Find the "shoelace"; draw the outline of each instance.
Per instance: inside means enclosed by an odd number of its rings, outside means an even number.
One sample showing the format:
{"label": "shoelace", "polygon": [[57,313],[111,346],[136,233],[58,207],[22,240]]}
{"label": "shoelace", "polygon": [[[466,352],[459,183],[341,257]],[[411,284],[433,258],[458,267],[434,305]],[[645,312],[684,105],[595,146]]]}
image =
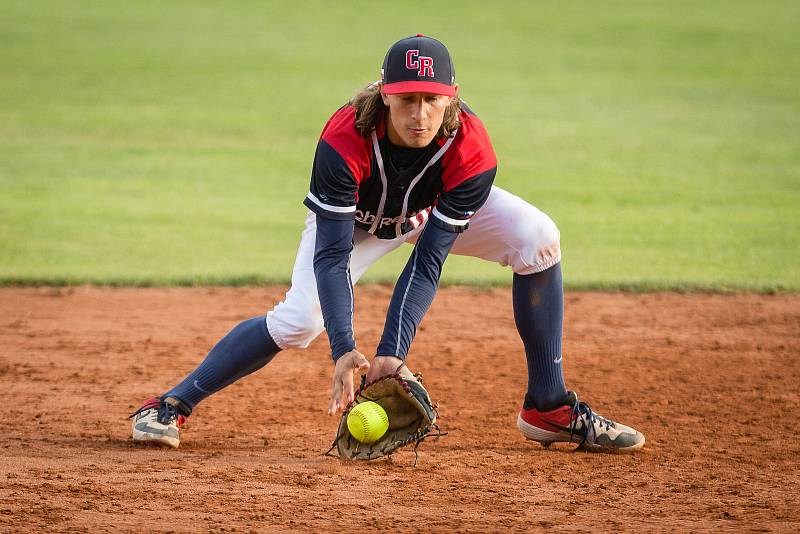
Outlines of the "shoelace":
{"label": "shoelace", "polygon": [[157,421],[162,424],[167,425],[173,420],[178,421],[179,414],[175,406],[160,399],[157,405],[155,402],[148,403],[144,405],[128,417],[129,419],[138,415],[145,411],[153,409],[157,409]]}
{"label": "shoelace", "polygon": [[589,440],[590,432],[592,438],[591,443],[595,442],[597,438],[595,423],[598,423],[601,427],[605,424],[605,429],[615,428],[615,422],[594,413],[587,403],[581,401],[575,403],[571,417],[572,422],[570,428],[570,441],[575,433],[579,417],[583,414],[585,421],[582,431],[581,440],[577,448],[579,448]]}

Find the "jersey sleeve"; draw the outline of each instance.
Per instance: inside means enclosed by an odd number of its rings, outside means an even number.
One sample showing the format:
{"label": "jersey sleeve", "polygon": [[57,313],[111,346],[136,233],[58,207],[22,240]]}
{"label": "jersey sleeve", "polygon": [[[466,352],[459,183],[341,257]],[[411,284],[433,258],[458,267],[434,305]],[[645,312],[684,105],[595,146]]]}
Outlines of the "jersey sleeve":
{"label": "jersey sleeve", "polygon": [[444,169],[442,178],[443,189],[432,211],[431,222],[444,229],[454,232],[462,232],[467,229],[469,220],[486,202],[496,174],[497,166],[496,157],[487,133],[479,119],[465,108],[461,127],[455,141],[456,145],[445,157],[443,163]]}
{"label": "jersey sleeve", "polygon": [[318,142],[311,174],[310,190],[304,201],[305,205],[316,214],[323,217],[340,220],[352,220],[355,216],[358,186],[362,179],[369,174],[369,153],[366,149],[364,140],[354,128],[355,110],[350,106],[345,106],[336,112],[327,123]]}
{"label": "jersey sleeve", "polygon": [[355,177],[343,159],[324,139],[320,139],[315,155],[309,192],[304,200],[304,204],[312,211],[320,216],[329,218],[342,220],[353,219],[355,215],[357,184]]}
{"label": "jersey sleeve", "polygon": [[483,205],[487,200],[496,172],[496,167],[472,177],[449,191],[444,191],[440,196],[437,203],[432,212],[431,222],[444,229],[459,233],[467,229],[469,220]]}

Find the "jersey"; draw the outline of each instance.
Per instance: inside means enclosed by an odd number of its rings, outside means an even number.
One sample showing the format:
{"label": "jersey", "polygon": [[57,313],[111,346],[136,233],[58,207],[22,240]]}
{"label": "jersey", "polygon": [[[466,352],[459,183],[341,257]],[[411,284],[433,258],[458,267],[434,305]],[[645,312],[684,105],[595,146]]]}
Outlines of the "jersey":
{"label": "jersey", "polygon": [[355,108],[349,104],[341,108],[329,119],[319,139],[313,165],[310,190],[303,203],[319,216],[335,219],[353,219],[355,225],[382,239],[391,239],[409,232],[430,218],[436,225],[453,232],[462,232],[467,228],[469,219],[485,202],[496,174],[497,162],[488,134],[478,117],[462,102],[460,118],[461,125],[450,138],[434,140],[428,147],[414,150],[418,157],[409,159],[408,154],[401,158],[408,164],[396,167],[390,153],[399,149],[391,144],[386,133],[386,116],[382,117],[369,137],[363,137],[355,128]]}

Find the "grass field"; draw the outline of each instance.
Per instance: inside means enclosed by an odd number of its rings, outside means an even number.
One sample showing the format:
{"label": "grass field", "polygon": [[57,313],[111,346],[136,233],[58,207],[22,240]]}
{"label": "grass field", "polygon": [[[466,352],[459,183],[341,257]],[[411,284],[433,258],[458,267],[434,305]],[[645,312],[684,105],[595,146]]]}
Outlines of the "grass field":
{"label": "grass field", "polygon": [[[690,288],[800,291],[800,4],[792,1],[759,2],[579,3],[557,4],[461,2],[451,4],[411,2],[400,12],[397,3],[169,2],[29,2],[5,0],[0,5],[0,282],[151,284],[287,282],[305,210],[303,205],[315,143],[326,117],[358,89],[375,78],[385,50],[397,38],[420,31],[443,39],[452,51],[464,96],[488,127],[501,163],[497,182],[549,213],[561,227],[566,282],[570,287]],[[493,284],[510,281],[507,270],[464,258],[450,258],[445,269],[445,282]],[[410,249],[406,248],[375,265],[369,280],[393,280]]]}

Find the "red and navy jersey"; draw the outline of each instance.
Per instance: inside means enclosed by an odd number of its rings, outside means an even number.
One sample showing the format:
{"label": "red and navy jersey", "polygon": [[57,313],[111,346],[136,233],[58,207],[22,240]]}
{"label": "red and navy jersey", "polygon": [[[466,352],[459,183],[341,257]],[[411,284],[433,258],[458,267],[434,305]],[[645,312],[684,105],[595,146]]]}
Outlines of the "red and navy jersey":
{"label": "red and navy jersey", "polygon": [[452,137],[435,140],[426,148],[412,150],[412,157],[404,156],[404,166],[395,165],[393,155],[399,150],[389,142],[384,117],[366,139],[355,128],[355,109],[351,104],[340,108],[330,119],[323,130],[317,148],[312,171],[310,191],[303,203],[320,216],[336,219],[354,219],[355,225],[383,239],[390,239],[409,232],[430,218],[436,225],[453,232],[461,232],[467,228],[469,219],[485,203],[496,173],[496,157],[483,124],[467,106],[462,104],[461,125]]}

